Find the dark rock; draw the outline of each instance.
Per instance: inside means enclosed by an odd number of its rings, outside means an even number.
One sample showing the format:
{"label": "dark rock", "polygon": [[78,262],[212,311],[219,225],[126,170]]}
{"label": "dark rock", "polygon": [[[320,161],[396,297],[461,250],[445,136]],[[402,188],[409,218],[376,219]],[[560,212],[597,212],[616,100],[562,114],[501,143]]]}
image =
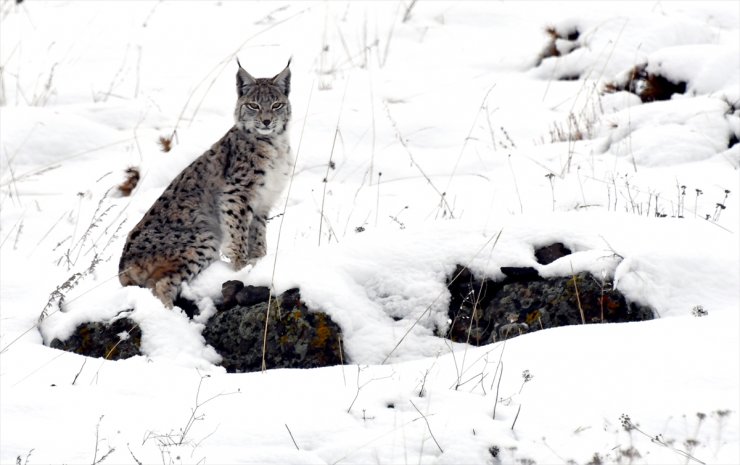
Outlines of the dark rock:
{"label": "dark rock", "polygon": [[531,267],[501,267],[500,270],[506,277],[504,281],[506,283],[526,281],[535,280],[541,279],[537,270]]}
{"label": "dark rock", "polygon": [[179,295],[173,302],[174,306],[178,307],[191,319],[200,312],[196,302]]}
{"label": "dark rock", "polygon": [[[102,322],[85,323],[77,327],[74,333],[64,341],[57,339],[51,340],[50,347],[92,357],[103,358],[111,360],[125,359],[140,354],[140,347],[142,334],[138,324],[127,318],[121,318],[110,323]],[[127,335],[122,338],[121,334]]]}
{"label": "dark rock", "polygon": [[237,304],[236,297],[237,293],[244,288],[244,283],[240,281],[236,280],[230,280],[222,284],[222,302],[216,307],[220,310],[223,310],[231,308]]}
{"label": "dark rock", "polygon": [[571,250],[563,244],[559,242],[547,246],[536,249],[534,253],[536,259],[539,264],[546,265],[553,262],[558,259],[571,254]]}
{"label": "dark rock", "polygon": [[451,296],[448,314],[451,320],[446,336],[454,341],[482,345],[530,332],[553,327],[589,323],[639,321],[653,319],[654,313],[650,308],[633,303],[627,303],[624,297],[618,290],[587,273],[581,273],[575,276],[575,285],[573,276],[544,279],[537,275],[527,279],[527,273],[517,271],[507,278],[508,282],[496,283],[488,279],[479,279],[459,267],[448,284]]}
{"label": "dark rock", "polygon": [[[300,299],[300,293],[296,288],[271,299],[265,351],[265,368],[307,368],[334,365],[342,363],[341,351],[340,328],[325,313],[309,311]],[[222,366],[229,372],[248,372],[262,370],[263,342],[268,305],[266,296],[263,301],[248,306],[238,305],[230,309],[219,312],[207,322],[203,334],[205,339],[222,357]]]}
{"label": "dark rock", "polygon": [[[282,302],[281,304],[284,308],[288,308],[297,307],[304,305],[300,299],[300,292],[298,288],[293,288],[284,292],[280,297]],[[266,297],[263,301],[267,301]]]}
{"label": "dark rock", "polygon": [[740,141],[737,134],[733,133],[731,133],[728,141],[727,148],[729,149],[733,147],[739,143]]}
{"label": "dark rock", "polygon": [[241,306],[249,306],[268,301],[270,294],[270,289],[267,287],[259,287],[248,285],[236,293],[236,302]]}

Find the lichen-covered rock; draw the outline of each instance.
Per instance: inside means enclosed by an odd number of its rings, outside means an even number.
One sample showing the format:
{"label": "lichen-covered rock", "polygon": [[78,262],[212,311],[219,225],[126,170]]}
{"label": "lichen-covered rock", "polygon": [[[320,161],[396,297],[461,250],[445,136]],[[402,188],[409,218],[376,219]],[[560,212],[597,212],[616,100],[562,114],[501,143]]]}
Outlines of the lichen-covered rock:
{"label": "lichen-covered rock", "polygon": [[478,279],[467,269],[459,266],[448,282],[451,298],[448,313],[451,321],[446,336],[454,341],[482,345],[513,337],[525,333],[553,327],[589,323],[638,321],[652,319],[655,313],[649,308],[635,303],[628,303],[622,294],[608,283],[587,273],[582,273],[572,276],[543,279],[531,268],[507,268],[505,281],[495,282],[489,279]]}
{"label": "lichen-covered rock", "polygon": [[[204,339],[222,356],[222,366],[229,372],[246,372],[262,370],[263,344],[265,340],[265,368],[309,368],[341,364],[341,350],[340,329],[325,313],[309,311],[301,300],[298,289],[289,290],[271,300],[266,340],[264,339],[265,321],[267,315],[269,291],[265,288],[255,288],[248,286],[236,292],[234,300],[258,301],[249,305],[237,304],[233,307],[224,309],[209,319],[203,332]],[[240,300],[238,293],[251,288]],[[229,292],[234,287],[229,285]]]}
{"label": "lichen-covered rock", "polygon": [[51,340],[50,347],[76,353],[87,356],[112,360],[126,359],[136,355],[140,355],[140,348],[142,333],[137,323],[127,318],[121,318],[111,322],[97,322],[85,323],[77,327],[74,333],[67,339],[63,341],[57,339]]}

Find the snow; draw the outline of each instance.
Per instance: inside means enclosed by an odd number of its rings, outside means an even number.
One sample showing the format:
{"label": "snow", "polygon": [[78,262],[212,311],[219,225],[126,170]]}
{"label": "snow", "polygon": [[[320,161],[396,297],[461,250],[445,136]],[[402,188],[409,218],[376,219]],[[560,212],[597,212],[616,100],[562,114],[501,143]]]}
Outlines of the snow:
{"label": "snow", "polygon": [[732,121],[739,117],[730,118],[726,114],[730,108],[727,104],[715,98],[701,97],[677,98],[668,101],[654,102],[652,108],[648,105],[628,108],[604,117],[602,123],[606,130],[610,150],[615,156],[634,157],[636,164],[646,166],[670,165],[708,159],[724,151],[733,132]]}
{"label": "snow", "polygon": [[[694,463],[682,451],[705,463],[740,463],[738,310],[740,306],[739,178],[740,138],[740,52],[740,10],[731,2],[599,2],[416,2],[403,22],[409,2],[4,2],[0,4],[0,463],[25,463],[529,463],[588,463],[597,452],[607,463]],[[232,123],[236,55],[253,76],[273,76],[292,55],[292,146],[298,163],[289,193],[284,192],[268,225],[268,255],[254,266],[236,272],[225,263],[214,263],[183,290],[202,310],[192,321],[178,309],[167,311],[147,289],[120,288],[116,268],[126,235],[173,177],[225,133]],[[654,307],[658,318],[647,322],[553,328],[480,348],[435,337],[447,324],[449,296],[444,283],[459,263],[479,275],[502,279],[501,266],[531,266],[547,277],[588,271],[611,281],[628,299]],[[326,311],[343,330],[344,366],[227,375],[201,334],[224,280],[271,286],[278,293],[297,286],[309,308]],[[78,324],[127,317],[141,326],[143,355],[120,361],[91,359],[47,347],[52,338],[67,338]],[[647,104],[627,92],[602,94],[603,84],[623,80],[632,67],[646,64],[648,72],[687,82],[687,93]],[[534,249],[560,240],[575,253],[547,265],[536,263]],[[562,56],[537,59],[549,40],[548,26],[565,35],[577,28],[578,39],[557,41]],[[129,198],[115,192],[129,166],[140,167],[142,180]],[[173,149],[163,154],[157,140],[174,134]],[[625,413],[640,430],[626,431],[619,422]],[[631,446],[641,455],[632,461],[620,454]],[[708,315],[691,314],[700,304]]]}

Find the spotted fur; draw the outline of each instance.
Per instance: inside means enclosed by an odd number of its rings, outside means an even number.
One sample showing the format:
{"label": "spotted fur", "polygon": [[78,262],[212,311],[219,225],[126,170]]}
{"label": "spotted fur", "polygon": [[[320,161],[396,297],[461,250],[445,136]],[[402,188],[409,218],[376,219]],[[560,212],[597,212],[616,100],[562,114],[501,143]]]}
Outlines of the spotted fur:
{"label": "spotted fur", "polygon": [[180,173],[170,184],[129,234],[119,264],[119,279],[123,286],[133,285],[149,288],[168,308],[172,308],[182,282],[189,281],[210,264],[219,259],[221,251],[236,269],[252,264],[266,254],[266,221],[269,213],[283,189],[292,169],[293,160],[290,151],[288,132],[291,110],[289,99],[290,77],[289,63],[276,77],[255,79],[239,65],[236,80],[238,97],[235,112],[235,125],[215,144]]}

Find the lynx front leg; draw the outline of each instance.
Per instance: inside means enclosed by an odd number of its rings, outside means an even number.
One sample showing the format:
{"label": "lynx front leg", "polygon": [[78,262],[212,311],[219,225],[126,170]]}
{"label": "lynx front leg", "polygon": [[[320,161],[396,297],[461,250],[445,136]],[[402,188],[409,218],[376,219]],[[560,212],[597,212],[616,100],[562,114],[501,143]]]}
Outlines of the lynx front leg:
{"label": "lynx front leg", "polygon": [[251,209],[246,206],[239,206],[238,203],[229,201],[229,196],[225,196],[224,202],[222,202],[221,211],[221,219],[222,235],[224,242],[221,249],[231,262],[235,270],[239,270],[248,264],[248,231],[254,215]]}
{"label": "lynx front leg", "polygon": [[249,227],[248,246],[248,253],[247,255],[248,263],[253,264],[266,254],[266,219],[267,215],[264,213],[256,213],[253,217]]}

